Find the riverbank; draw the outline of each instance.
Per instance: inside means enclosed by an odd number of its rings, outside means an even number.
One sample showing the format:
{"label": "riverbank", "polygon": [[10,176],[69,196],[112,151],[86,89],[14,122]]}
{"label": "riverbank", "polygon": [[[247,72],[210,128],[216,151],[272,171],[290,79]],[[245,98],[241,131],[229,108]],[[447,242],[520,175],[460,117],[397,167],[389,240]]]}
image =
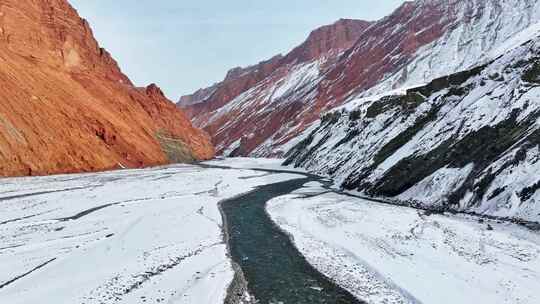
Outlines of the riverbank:
{"label": "riverbank", "polygon": [[540,293],[535,287],[540,280],[540,233],[512,223],[462,214],[431,214],[421,210],[381,203],[331,192],[320,183],[310,183],[305,187],[289,195],[277,198],[269,202],[268,211],[276,223],[291,235],[296,246],[312,265],[355,295],[372,303],[433,303],[444,304],[467,303],[540,303]]}

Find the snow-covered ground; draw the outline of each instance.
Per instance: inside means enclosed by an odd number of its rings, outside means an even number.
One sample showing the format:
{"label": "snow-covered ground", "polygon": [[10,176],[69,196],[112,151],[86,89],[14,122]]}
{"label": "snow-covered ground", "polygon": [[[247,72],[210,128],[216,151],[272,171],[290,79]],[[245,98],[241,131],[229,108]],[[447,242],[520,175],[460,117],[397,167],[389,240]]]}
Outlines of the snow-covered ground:
{"label": "snow-covered ground", "polygon": [[[229,260],[222,234],[222,221],[217,202],[251,190],[254,186],[286,180],[296,176],[291,174],[270,174],[248,170],[227,170],[184,165],[168,167],[142,170],[130,170],[93,174],[4,179],[0,180],[0,303],[18,304],[51,303],[57,304],[92,303],[222,303],[234,274]],[[276,166],[276,161],[265,161],[266,166]],[[231,165],[231,162],[212,162],[217,165]],[[261,161],[250,161],[249,166],[254,166]]]}
{"label": "snow-covered ground", "polygon": [[[254,168],[273,169],[282,170],[286,167],[281,166],[281,163],[285,160],[281,159],[257,158],[251,158],[238,157],[234,158],[218,158],[214,160],[204,162],[203,164],[221,166],[227,166],[237,168],[243,168],[245,169]],[[299,171],[305,172],[305,170],[299,169],[295,169]]]}
{"label": "snow-covered ground", "polygon": [[292,166],[283,166],[282,164],[285,160],[283,159],[271,158],[256,158],[238,157],[233,158],[222,158],[204,162],[203,164],[207,165],[224,166],[233,168],[252,169],[274,170],[296,172],[302,173],[306,173],[306,170],[302,168],[295,168]]}
{"label": "snow-covered ground", "polygon": [[424,303],[428,304],[483,303],[533,304],[540,303],[540,234],[512,224],[483,221],[470,217],[445,215],[427,215],[414,209],[381,204],[333,193],[325,193],[318,183],[310,183],[307,187],[293,194],[273,199],[268,206],[268,210],[275,222],[293,236],[296,245],[312,264],[322,272],[335,280],[355,295],[372,303]]}

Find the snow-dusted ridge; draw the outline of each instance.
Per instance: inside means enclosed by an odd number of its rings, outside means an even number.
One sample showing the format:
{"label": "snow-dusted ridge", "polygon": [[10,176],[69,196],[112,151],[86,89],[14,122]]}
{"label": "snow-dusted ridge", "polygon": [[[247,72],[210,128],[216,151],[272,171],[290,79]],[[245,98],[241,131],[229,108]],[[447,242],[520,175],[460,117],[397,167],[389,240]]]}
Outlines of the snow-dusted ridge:
{"label": "snow-dusted ridge", "polygon": [[362,96],[378,95],[399,87],[409,87],[428,82],[436,78],[473,67],[483,62],[487,62],[522,44],[540,32],[540,1],[534,0],[470,0],[466,1],[456,0],[420,0],[416,6],[416,10],[421,14],[423,6],[440,6],[445,7],[445,17],[448,29],[442,37],[416,51],[411,61],[372,88],[360,94]]}

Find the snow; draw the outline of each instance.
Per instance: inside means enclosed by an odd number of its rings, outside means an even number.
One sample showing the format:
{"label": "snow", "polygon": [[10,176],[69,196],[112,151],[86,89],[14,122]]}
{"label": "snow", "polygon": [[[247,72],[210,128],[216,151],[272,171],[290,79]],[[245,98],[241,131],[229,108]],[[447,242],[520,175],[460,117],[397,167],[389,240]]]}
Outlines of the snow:
{"label": "snow", "polygon": [[417,85],[412,85],[398,88],[400,89],[389,90],[379,94],[355,98],[354,98],[347,102],[343,105],[335,108],[330,112],[343,110],[348,111],[352,111],[362,107],[367,104],[371,102],[379,100],[384,97],[390,96],[401,95],[406,95],[407,90],[425,85],[426,84],[415,84]]}
{"label": "snow", "polygon": [[[217,137],[228,138],[232,140],[218,143],[218,150],[233,151],[238,145],[238,137],[230,134],[231,130],[243,127],[238,122],[247,121],[252,121],[254,117],[258,117],[258,127],[263,129],[272,123],[269,113],[287,108],[293,103],[301,101],[308,105],[315,97],[318,92],[314,89],[322,78],[320,70],[328,58],[321,59],[303,63],[286,65],[276,70],[269,76],[235,98],[222,107],[195,119],[195,124],[201,127],[208,126],[228,117],[213,136]],[[251,156],[271,155],[280,155],[283,150],[279,143],[283,143],[292,137],[291,134],[295,134],[296,128],[304,129],[297,123],[284,123],[272,136],[267,138],[263,144],[259,145],[257,152],[253,152]]]}
{"label": "snow", "polygon": [[277,158],[256,158],[236,157],[234,158],[219,158],[214,160],[203,162],[203,164],[209,165],[224,166],[241,169],[253,169],[274,170],[285,171],[289,172],[293,174],[296,172],[301,173],[306,173],[306,170],[301,168],[295,168],[291,166],[282,166],[282,163],[286,160]]}
{"label": "snow", "polygon": [[[525,205],[517,196],[517,193],[520,193],[523,188],[531,186],[540,181],[538,174],[540,171],[540,152],[538,147],[534,147],[526,153],[524,161],[511,167],[506,168],[498,175],[492,183],[487,192],[488,194],[479,205],[474,208],[474,211],[482,213],[491,213],[497,216],[508,217],[517,217],[533,221],[537,221],[540,217],[540,190],[533,193]],[[506,161],[513,159],[517,149],[508,155],[506,159],[502,159],[493,165],[492,169]],[[504,189],[504,191],[495,196],[497,189]]]}
{"label": "snow", "polygon": [[440,169],[397,197],[399,200],[408,201],[412,200],[422,202],[425,204],[432,206],[442,206],[446,201],[446,196],[459,188],[465,181],[467,177],[474,168],[473,163],[463,168],[449,168],[447,167]]}
{"label": "snow", "polygon": [[292,71],[288,73],[286,77],[280,80],[275,86],[273,90],[271,98],[272,102],[277,101],[285,96],[293,93],[301,87],[305,85],[313,82],[319,78],[319,73],[321,62],[319,61],[316,61],[295,67]]}
{"label": "snow", "polygon": [[[293,62],[277,69],[268,76],[217,110],[199,115],[194,120],[196,126],[203,127],[220,125],[213,136],[220,139],[218,150],[226,149],[230,152],[237,144],[236,140],[250,133],[252,129],[240,131],[244,121],[258,121],[257,130],[266,130],[256,135],[264,137],[251,152],[249,156],[282,156],[297,142],[306,128],[318,125],[312,123],[312,111],[332,111],[331,107],[338,106],[337,110],[351,110],[384,96],[403,93],[406,89],[428,83],[434,79],[490,61],[538,35],[540,27],[540,0],[472,0],[466,1],[444,0],[411,2],[408,9],[403,9],[401,15],[394,15],[399,21],[390,16],[376,22],[370,27],[384,29],[383,34],[378,36],[367,34],[342,56],[324,56],[313,62]],[[360,81],[357,88],[348,83],[342,83],[346,79],[342,68],[351,64],[350,60],[362,58],[361,54],[375,47],[380,47],[388,50],[383,62],[388,62],[382,79],[372,86]],[[426,32],[433,32],[418,38],[420,44],[431,36],[436,39],[411,53],[407,50],[415,44],[405,39],[399,39],[399,44],[392,39],[379,40],[380,36],[394,37],[402,33],[404,38],[410,29],[417,29],[416,35]],[[296,118],[280,121],[281,125],[276,128],[276,121],[270,121],[270,112],[289,113],[297,109],[302,112],[294,114]],[[348,88],[346,93],[333,88]],[[431,6],[441,6],[441,12]],[[439,25],[443,34],[439,38]],[[417,18],[421,13],[426,18]],[[269,127],[274,131],[267,133]],[[334,96],[325,96],[329,92]]]}
{"label": "snow", "polygon": [[[222,218],[217,206],[219,201],[247,192],[257,186],[299,177],[294,172],[275,174],[251,170],[253,168],[290,171],[279,159],[228,158],[206,162],[202,166],[178,165],[140,170],[125,170],[102,173],[2,179],[0,185],[0,296],[1,303],[157,303],[222,303],[234,274],[222,236]],[[295,193],[273,199],[268,205],[268,212],[276,223],[290,234],[298,248],[315,267],[358,297],[372,303],[540,303],[540,293],[536,287],[540,278],[540,235],[513,224],[490,221],[482,222],[468,216],[435,215],[427,216],[418,210],[373,202],[327,191],[317,182],[311,182]],[[444,187],[454,187],[467,168],[444,168],[418,185],[417,191],[428,189],[431,181],[445,179]],[[536,167],[524,166],[504,174],[518,174],[511,177],[524,179],[517,171],[533,178]],[[531,166],[538,157],[538,148],[528,151],[526,162]],[[435,200],[441,193],[433,189],[424,194]],[[519,180],[527,185],[529,180]]]}
{"label": "snow", "polygon": [[[237,112],[244,115],[253,113],[240,113],[246,109],[258,109],[258,113],[262,113],[272,111],[277,104],[283,104],[285,99],[292,98],[301,92],[308,91],[320,76],[319,73],[320,66],[324,63],[321,59],[312,62],[286,67],[288,71],[281,76],[275,75],[259,83],[255,86],[244,92],[222,107],[210,113],[208,121],[205,125],[208,125],[217,120],[224,115]],[[272,77],[277,77],[277,82],[271,83]],[[228,124],[225,124],[220,130],[227,129]],[[273,74],[279,74],[277,71]]]}
{"label": "snow", "polygon": [[[182,165],[142,170],[128,170],[94,174],[62,175],[58,176],[2,179],[0,185],[0,303],[56,303],[101,303],[210,303],[222,303],[234,274],[222,235],[222,221],[217,202],[251,190],[255,186],[295,178],[294,174],[267,174],[245,169],[231,170]],[[245,167],[263,164],[274,167],[275,161],[244,160]],[[234,161],[214,161],[216,165],[243,163]]]}
{"label": "snow", "polygon": [[268,151],[272,151],[272,155],[279,157],[283,156],[298,144],[307,138],[309,134],[319,127],[320,120],[311,123],[305,130],[302,124],[298,124],[292,128],[288,124],[282,127],[283,130],[287,130],[287,134],[293,134],[298,131],[299,134],[295,136],[291,139],[281,144],[275,144],[278,142],[283,142],[283,134],[276,134],[272,137],[268,138],[264,143],[258,146],[255,150],[250,153],[249,157],[259,157],[262,155],[267,155]]}
{"label": "snow", "polygon": [[268,211],[276,223],[292,236],[297,247],[316,268],[346,288],[355,295],[369,303],[428,303],[447,304],[462,303],[527,304],[540,303],[538,284],[540,280],[540,235],[516,225],[489,221],[481,222],[475,218],[462,216],[440,215],[425,216],[420,210],[382,204],[333,193],[320,193],[324,190],[314,182],[296,193],[273,199],[268,206]]}
{"label": "snow", "polygon": [[238,139],[230,145],[223,151],[223,155],[227,157],[228,156],[230,156],[232,152],[233,152],[241,146],[241,143],[242,139]]}
{"label": "snow", "polygon": [[515,48],[540,35],[540,22],[532,25],[528,27],[514,36],[509,39],[497,48],[492,51],[488,56],[488,58],[495,58],[502,55],[506,52]]}

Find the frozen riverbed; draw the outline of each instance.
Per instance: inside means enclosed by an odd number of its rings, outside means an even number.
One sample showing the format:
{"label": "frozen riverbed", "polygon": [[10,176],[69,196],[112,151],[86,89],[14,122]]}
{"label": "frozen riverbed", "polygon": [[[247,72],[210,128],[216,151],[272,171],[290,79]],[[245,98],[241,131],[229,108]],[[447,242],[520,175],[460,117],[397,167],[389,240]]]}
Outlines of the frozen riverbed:
{"label": "frozen riverbed", "polygon": [[268,211],[281,228],[291,234],[297,247],[318,270],[332,278],[355,295],[371,303],[434,303],[438,304],[473,303],[540,303],[540,234],[512,224],[479,220],[472,217],[444,215],[425,215],[423,211],[377,203],[333,193],[326,193],[317,182],[290,195],[280,197],[270,201]]}
{"label": "frozen riverbed", "polygon": [[[236,262],[242,267],[251,295],[264,299],[278,298],[278,303],[314,302],[335,303],[338,295],[342,303],[356,303],[342,289],[318,274],[317,270],[332,279],[359,299],[371,303],[540,303],[540,293],[537,288],[540,277],[540,235],[516,225],[453,215],[425,215],[423,211],[377,203],[336,193],[317,182],[311,182],[301,188],[305,181],[322,179],[297,172],[287,173],[277,160],[226,159],[209,162],[202,166],[181,165],[143,170],[129,170],[104,173],[4,179],[0,181],[0,303],[108,304],[113,303],[223,303],[235,273],[224,240],[222,218],[217,204],[222,201],[228,222],[229,244]],[[274,226],[264,211],[264,205],[269,200],[268,211],[273,220],[288,234],[284,234]]]}
{"label": "frozen riverbed", "polygon": [[[234,274],[222,235],[222,221],[217,202],[248,191],[257,186],[287,180],[297,176],[290,174],[269,174],[248,170],[230,170],[182,165],[142,170],[130,170],[93,174],[4,179],[0,181],[0,303],[56,303],[178,303],[222,303]],[[274,166],[274,162],[265,162],[264,166]],[[248,165],[257,165],[257,161],[251,161]]]}

